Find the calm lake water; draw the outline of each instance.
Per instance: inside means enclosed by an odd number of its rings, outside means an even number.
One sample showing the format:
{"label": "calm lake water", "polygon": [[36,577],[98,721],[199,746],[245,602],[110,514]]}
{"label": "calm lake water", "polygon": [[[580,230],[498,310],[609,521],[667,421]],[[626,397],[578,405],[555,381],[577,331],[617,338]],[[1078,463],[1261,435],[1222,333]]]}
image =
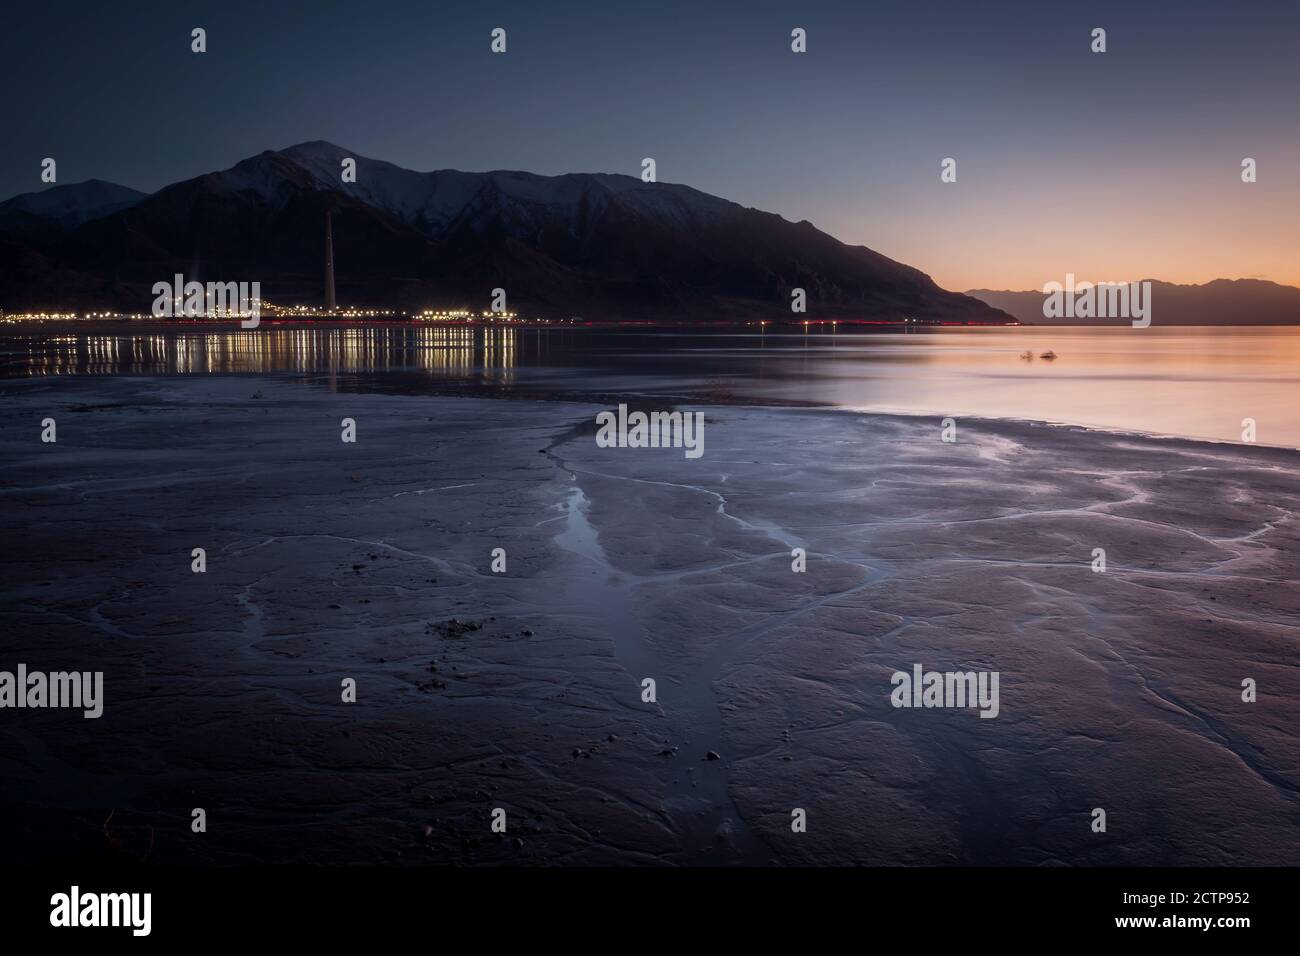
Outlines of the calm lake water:
{"label": "calm lake water", "polygon": [[1254,419],[1259,443],[1300,448],[1300,328],[1058,328],[930,329],[909,333],[769,333],[722,331],[472,328],[391,323],[357,326],[264,325],[248,331],[78,322],[39,326],[17,323],[0,326],[0,376],[281,374],[336,388],[442,392],[466,386],[529,395],[653,395],[668,398],[823,404],[863,410],[1042,420],[1140,432],[1241,441],[1244,418]]}

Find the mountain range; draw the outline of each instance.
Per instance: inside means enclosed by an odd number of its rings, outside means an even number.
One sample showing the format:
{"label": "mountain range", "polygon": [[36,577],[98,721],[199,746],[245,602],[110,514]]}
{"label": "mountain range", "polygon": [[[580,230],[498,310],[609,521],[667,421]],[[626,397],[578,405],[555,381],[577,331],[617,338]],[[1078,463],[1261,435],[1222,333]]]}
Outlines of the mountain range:
{"label": "mountain range", "polygon": [[[188,281],[260,281],[263,298],[279,304],[320,304],[323,300],[324,223],[331,212],[339,303],[408,309],[489,306],[494,288],[505,288],[508,308],[525,315],[698,320],[708,318],[820,318],[1005,323],[1011,319],[980,300],[941,289],[924,273],[866,248],[844,244],[804,221],[796,223],[680,185],[609,174],[537,175],[525,172],[417,172],[360,156],[327,142],[312,142],[252,156],[229,169],[182,181],[148,195],[100,181],[51,188],[0,203],[0,308],[149,311],[152,284],[182,273]],[[806,289],[807,315],[791,313],[791,292]],[[343,160],[356,161],[356,182],[342,182]]]}
{"label": "mountain range", "polygon": [[[1300,288],[1257,279],[1217,279],[1207,283],[1182,285],[1155,280],[1150,280],[1151,325],[1156,326],[1275,325],[1300,324]],[[1048,318],[1043,313],[1045,295],[1040,291],[1001,291],[977,289],[965,293],[1005,312],[1024,324],[1043,325],[1130,325],[1132,320],[1124,318],[1106,319]]]}

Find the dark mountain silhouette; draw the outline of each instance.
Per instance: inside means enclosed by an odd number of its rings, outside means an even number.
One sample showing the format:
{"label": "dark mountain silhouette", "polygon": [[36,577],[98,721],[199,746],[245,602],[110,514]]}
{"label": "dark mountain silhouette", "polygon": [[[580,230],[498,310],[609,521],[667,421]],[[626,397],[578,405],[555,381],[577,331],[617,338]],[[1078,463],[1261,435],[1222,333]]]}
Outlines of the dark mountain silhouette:
{"label": "dark mountain silhouette", "polygon": [[[1300,288],[1254,279],[1219,279],[1200,285],[1179,285],[1151,279],[1151,322],[1153,326],[1238,325],[1279,325],[1300,323]],[[1024,324],[1049,325],[1130,325],[1130,319],[1047,318],[1043,314],[1044,294],[1040,291],[1000,291],[977,289],[965,293],[1013,316]]]}
{"label": "dark mountain silhouette", "polygon": [[23,223],[37,225],[42,232],[54,234],[59,230],[71,228],[93,219],[101,218],[140,202],[147,194],[130,188],[101,180],[92,179],[78,184],[52,186],[46,190],[17,196],[0,204],[0,227],[8,232],[21,231]]}
{"label": "dark mountain silhouette", "polygon": [[82,183],[50,187],[44,191],[20,195],[0,204],[0,267],[0,288],[5,287],[5,276],[44,281],[51,266],[35,253],[39,248],[52,244],[73,228],[91,220],[101,218],[136,204],[148,195],[129,188],[100,180],[89,180]]}
{"label": "dark mountain silhouette", "polygon": [[[128,206],[98,214],[42,211],[39,199],[55,190],[8,201],[19,224],[0,229],[0,308],[112,308],[147,312],[153,284],[179,273],[198,281],[261,281],[264,299],[288,304],[322,302],[324,212],[332,211],[339,302],[407,308],[454,306],[486,309],[494,288],[505,288],[510,309],[530,315],[683,319],[718,317],[914,319],[963,322],[1008,322],[1008,317],[977,300],[941,289],[922,272],[862,247],[843,244],[805,222],[795,223],[679,185],[643,182],[629,175],[577,174],[548,177],[522,172],[416,172],[359,156],[327,143],[316,142],[254,156],[228,169],[174,184]],[[791,314],[789,293],[798,286],[807,291],[808,315]],[[356,183],[341,182],[341,162],[351,155],[357,162]]]}

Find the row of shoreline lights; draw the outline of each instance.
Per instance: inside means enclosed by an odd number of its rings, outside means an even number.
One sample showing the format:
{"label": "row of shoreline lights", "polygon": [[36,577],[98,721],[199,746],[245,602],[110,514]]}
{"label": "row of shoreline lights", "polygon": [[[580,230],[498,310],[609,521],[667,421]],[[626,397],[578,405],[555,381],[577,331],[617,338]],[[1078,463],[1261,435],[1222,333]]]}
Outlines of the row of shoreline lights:
{"label": "row of shoreline lights", "polygon": [[[522,321],[518,314],[513,312],[495,313],[488,311],[477,313],[466,310],[422,310],[418,313],[395,310],[340,308],[330,311],[314,306],[279,307],[264,302],[259,306],[270,316],[285,317],[300,316],[307,317],[326,316],[348,318],[404,317],[427,320],[457,320]],[[161,318],[150,313],[124,313],[108,311],[74,312],[24,312],[8,313],[0,308],[0,321],[31,320],[70,320],[115,319],[148,320]],[[179,315],[174,318],[226,318],[220,317]]]}
{"label": "row of shoreline lights", "polygon": [[[297,306],[281,307],[263,303],[266,312],[273,317],[300,316],[304,317],[335,316],[345,319],[377,319],[377,317],[400,316],[423,321],[473,321],[482,320],[512,323],[523,321],[516,312],[472,312],[468,310],[423,310],[419,312],[404,312],[396,310],[361,310],[357,308],[337,308],[330,312],[314,306]],[[57,321],[91,319],[114,319],[149,320],[158,317],[147,312],[22,312],[6,313],[0,309],[0,321]],[[830,325],[835,329],[840,323],[839,319],[805,320],[801,323],[806,331],[812,325]],[[905,318],[893,323],[880,324],[925,325],[926,320]],[[759,330],[776,322],[764,319],[758,321]],[[551,320],[536,319],[536,323],[551,324]],[[195,319],[204,319],[209,316],[191,316]],[[583,321],[575,317],[566,321]]]}

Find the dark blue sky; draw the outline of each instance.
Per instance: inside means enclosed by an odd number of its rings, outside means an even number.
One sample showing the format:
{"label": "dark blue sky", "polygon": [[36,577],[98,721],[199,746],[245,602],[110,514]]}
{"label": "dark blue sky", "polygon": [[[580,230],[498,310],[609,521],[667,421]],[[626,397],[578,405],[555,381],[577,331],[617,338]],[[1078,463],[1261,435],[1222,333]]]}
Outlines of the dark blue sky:
{"label": "dark blue sky", "polygon": [[[5,92],[0,197],[38,189],[41,158],[56,157],[61,184],[100,177],[146,190],[232,164],[259,151],[317,138],[415,169],[639,172],[642,156],[656,158],[659,177],[782,214],[923,268],[947,287],[1032,287],[1070,271],[1109,282],[1152,275],[1181,282],[1251,275],[1300,282],[1300,2],[998,3],[958,2],[725,3],[629,2],[280,2],[115,2],[10,5],[0,47]],[[1088,35],[1095,25],[1108,29],[1109,53],[1091,54]],[[1242,185],[1239,162],[1248,155],[1259,160],[1260,182]],[[791,54],[788,35],[795,25],[808,29],[808,54]],[[508,53],[492,55],[488,33],[497,25],[508,29]],[[209,53],[190,53],[192,27],[207,28]],[[958,159],[958,183],[940,184],[939,162]]]}

